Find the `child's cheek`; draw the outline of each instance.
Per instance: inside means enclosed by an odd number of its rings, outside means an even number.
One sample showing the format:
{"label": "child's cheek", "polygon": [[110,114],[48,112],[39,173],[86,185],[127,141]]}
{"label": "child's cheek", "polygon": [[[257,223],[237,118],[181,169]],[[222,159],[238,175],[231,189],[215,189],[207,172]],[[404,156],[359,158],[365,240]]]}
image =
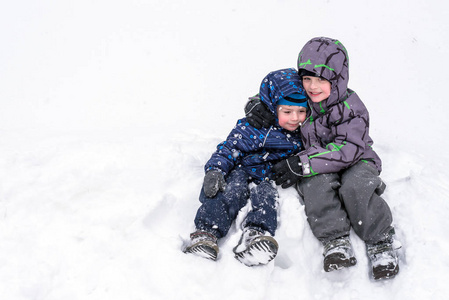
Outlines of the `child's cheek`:
{"label": "child's cheek", "polygon": [[285,122],[285,117],[281,116],[279,116],[278,121],[279,125],[281,126],[285,125],[286,121]]}

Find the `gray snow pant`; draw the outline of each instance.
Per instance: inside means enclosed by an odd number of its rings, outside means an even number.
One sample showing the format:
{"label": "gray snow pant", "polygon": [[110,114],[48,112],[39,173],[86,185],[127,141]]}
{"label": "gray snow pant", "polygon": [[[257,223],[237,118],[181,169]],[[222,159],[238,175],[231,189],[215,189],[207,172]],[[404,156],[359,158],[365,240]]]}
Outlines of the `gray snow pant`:
{"label": "gray snow pant", "polygon": [[305,210],[312,232],[322,243],[349,234],[351,225],[356,233],[364,242],[373,243],[380,241],[391,228],[392,216],[389,206],[381,196],[386,186],[380,178],[377,170],[366,162],[359,162],[353,166],[338,173],[322,174],[302,179],[298,184],[298,191],[304,200]]}

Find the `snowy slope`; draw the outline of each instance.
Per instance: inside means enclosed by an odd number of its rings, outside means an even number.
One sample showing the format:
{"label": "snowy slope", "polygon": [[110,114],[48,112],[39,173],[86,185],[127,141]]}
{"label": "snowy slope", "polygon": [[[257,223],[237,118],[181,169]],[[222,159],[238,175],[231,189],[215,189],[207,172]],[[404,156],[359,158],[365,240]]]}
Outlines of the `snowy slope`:
{"label": "snowy slope", "polygon": [[[446,299],[448,294],[449,248],[449,208],[448,127],[445,71],[449,66],[447,60],[449,4],[442,0],[429,1],[288,0],[208,1],[204,0],[58,1],[23,1],[2,2],[0,6],[0,103],[0,299],[7,299],[424,299]],[[393,281],[370,282],[363,242],[352,234],[358,262],[354,268],[327,274],[322,269],[321,246],[312,235],[294,189],[280,190],[279,227],[276,236],[281,248],[276,260],[265,267],[247,268],[232,257],[232,248],[238,241],[244,210],[227,236],[221,240],[219,261],[213,262],[181,253],[181,245],[192,230],[206,160],[240,117],[247,97],[257,93],[260,82],[269,71],[296,65],[296,57],[302,45],[314,36],[328,36],[340,39],[348,49],[351,63],[350,87],[356,91],[370,110],[374,145],[384,164],[382,176],[388,187],[385,196],[392,209],[398,236],[404,247],[401,272]]]}

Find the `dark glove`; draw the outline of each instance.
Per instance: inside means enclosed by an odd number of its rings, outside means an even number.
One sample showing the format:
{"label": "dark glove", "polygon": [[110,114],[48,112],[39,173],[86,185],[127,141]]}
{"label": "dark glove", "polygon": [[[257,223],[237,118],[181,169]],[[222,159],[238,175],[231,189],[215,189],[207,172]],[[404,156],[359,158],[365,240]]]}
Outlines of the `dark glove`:
{"label": "dark glove", "polygon": [[258,129],[263,128],[269,128],[270,126],[275,124],[276,118],[273,114],[259,98],[250,98],[244,109],[247,120],[250,125]]}
{"label": "dark glove", "polygon": [[287,188],[295,184],[299,180],[301,179],[302,175],[302,167],[298,156],[292,156],[282,161],[273,166],[272,172],[274,172],[273,177],[277,185],[282,185],[282,188]]}
{"label": "dark glove", "polygon": [[206,174],[204,178],[203,185],[203,189],[206,196],[207,197],[211,198],[215,196],[219,190],[223,192],[226,184],[223,173],[221,171],[215,170],[211,170],[206,173]]}

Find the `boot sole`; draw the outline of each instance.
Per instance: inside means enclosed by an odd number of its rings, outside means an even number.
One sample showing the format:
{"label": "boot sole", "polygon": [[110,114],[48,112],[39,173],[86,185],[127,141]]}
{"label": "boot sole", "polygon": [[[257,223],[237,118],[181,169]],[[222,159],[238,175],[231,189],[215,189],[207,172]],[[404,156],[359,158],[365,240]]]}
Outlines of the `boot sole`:
{"label": "boot sole", "polygon": [[201,257],[215,261],[217,259],[219,250],[217,245],[211,242],[207,242],[202,241],[192,245],[188,247],[183,251],[186,253],[191,253]]}
{"label": "boot sole", "polygon": [[241,252],[235,253],[235,258],[247,266],[252,266],[263,265],[267,264],[275,258],[277,254],[278,250],[278,244],[275,239],[269,236],[264,236],[255,239],[248,247],[248,248]]}

